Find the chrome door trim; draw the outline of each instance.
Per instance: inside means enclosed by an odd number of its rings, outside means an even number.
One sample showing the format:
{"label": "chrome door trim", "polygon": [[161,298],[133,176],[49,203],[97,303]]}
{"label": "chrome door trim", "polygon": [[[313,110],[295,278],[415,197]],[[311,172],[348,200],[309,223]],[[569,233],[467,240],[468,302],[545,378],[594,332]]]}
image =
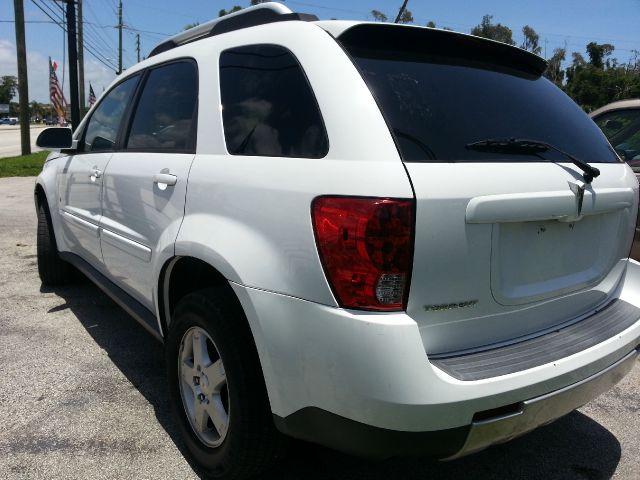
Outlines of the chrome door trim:
{"label": "chrome door trim", "polygon": [[142,260],[145,262],[150,262],[152,255],[151,248],[106,229],[102,228],[101,236],[102,240],[117,248]]}
{"label": "chrome door trim", "polygon": [[92,233],[97,237],[100,237],[99,230],[100,230],[99,226],[95,224],[85,220],[74,214],[64,210],[60,210],[61,217],[69,223],[79,226]]}

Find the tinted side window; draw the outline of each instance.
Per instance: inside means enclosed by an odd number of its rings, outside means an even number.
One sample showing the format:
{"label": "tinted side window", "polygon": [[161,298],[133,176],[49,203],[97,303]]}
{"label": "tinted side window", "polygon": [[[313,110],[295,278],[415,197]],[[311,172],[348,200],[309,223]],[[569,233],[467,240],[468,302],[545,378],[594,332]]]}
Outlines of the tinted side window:
{"label": "tinted side window", "polygon": [[195,116],[198,94],[198,87],[197,70],[195,64],[189,60],[170,64],[152,69],[149,73],[136,108],[126,147],[130,150],[159,151],[193,151],[195,134]]}
{"label": "tinted side window", "polygon": [[99,104],[89,120],[84,139],[84,152],[110,151],[113,150],[115,145],[117,134],[126,108],[131,100],[134,91],[139,79],[138,74],[124,81],[111,90],[103,100]]}
{"label": "tinted side window", "polygon": [[224,131],[227,150],[233,155],[244,155],[319,158],[324,157],[328,150],[328,140],[318,105],[305,75],[293,54],[282,47],[267,45],[259,45],[236,48],[222,52],[220,59],[220,83]]}
{"label": "tinted side window", "polygon": [[640,120],[640,110],[619,110],[605,113],[599,116],[595,120],[596,124],[600,127],[609,139],[617,135],[630,125],[636,123]]}

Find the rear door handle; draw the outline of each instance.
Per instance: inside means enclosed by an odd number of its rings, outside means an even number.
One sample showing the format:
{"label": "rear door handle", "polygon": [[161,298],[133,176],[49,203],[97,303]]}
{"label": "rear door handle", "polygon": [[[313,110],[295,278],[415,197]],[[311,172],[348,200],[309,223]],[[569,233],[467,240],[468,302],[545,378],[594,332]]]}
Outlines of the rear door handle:
{"label": "rear door handle", "polygon": [[158,185],[171,186],[175,185],[177,182],[177,176],[167,173],[156,173],[153,177],[153,182]]}
{"label": "rear door handle", "polygon": [[94,182],[99,178],[101,177],[103,173],[102,170],[98,169],[97,166],[94,166],[91,170],[89,176],[91,181]]}

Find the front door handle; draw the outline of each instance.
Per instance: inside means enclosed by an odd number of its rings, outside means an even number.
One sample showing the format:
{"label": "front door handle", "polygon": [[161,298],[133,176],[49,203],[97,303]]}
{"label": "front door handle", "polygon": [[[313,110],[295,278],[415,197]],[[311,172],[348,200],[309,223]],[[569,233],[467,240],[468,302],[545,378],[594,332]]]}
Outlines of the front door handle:
{"label": "front door handle", "polygon": [[177,182],[177,176],[167,173],[161,172],[163,173],[156,173],[153,177],[153,182],[159,185],[160,188],[163,189],[162,186],[166,187],[167,186],[174,186]]}

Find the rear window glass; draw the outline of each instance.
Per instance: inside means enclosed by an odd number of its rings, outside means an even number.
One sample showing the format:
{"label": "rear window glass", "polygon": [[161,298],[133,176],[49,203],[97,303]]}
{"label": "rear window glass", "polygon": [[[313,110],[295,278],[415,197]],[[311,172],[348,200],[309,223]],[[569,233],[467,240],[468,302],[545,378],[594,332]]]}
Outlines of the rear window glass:
{"label": "rear window glass", "polygon": [[[410,162],[448,162],[541,161],[541,157],[556,160],[564,160],[564,156],[552,150],[534,154],[499,153],[471,150],[466,145],[483,140],[519,138],[543,141],[588,162],[615,162],[619,161],[600,130],[572,100],[538,72],[526,68],[527,57],[515,51],[512,63],[492,58],[486,44],[438,31],[436,41],[421,29],[392,27],[396,30],[373,28],[339,38],[352,56],[363,77],[376,99],[394,136],[403,160]],[[375,37],[386,31],[383,42]],[[409,38],[403,39],[404,31],[411,30]],[[408,52],[405,45],[415,45]],[[465,51],[465,41],[470,45]]]}
{"label": "rear window glass", "polygon": [[328,153],[328,143],[326,132],[316,100],[304,73],[297,60],[291,52],[281,47],[270,45],[256,45],[231,49],[222,53],[220,59],[220,83],[224,132],[228,152],[233,155],[321,158]]}

